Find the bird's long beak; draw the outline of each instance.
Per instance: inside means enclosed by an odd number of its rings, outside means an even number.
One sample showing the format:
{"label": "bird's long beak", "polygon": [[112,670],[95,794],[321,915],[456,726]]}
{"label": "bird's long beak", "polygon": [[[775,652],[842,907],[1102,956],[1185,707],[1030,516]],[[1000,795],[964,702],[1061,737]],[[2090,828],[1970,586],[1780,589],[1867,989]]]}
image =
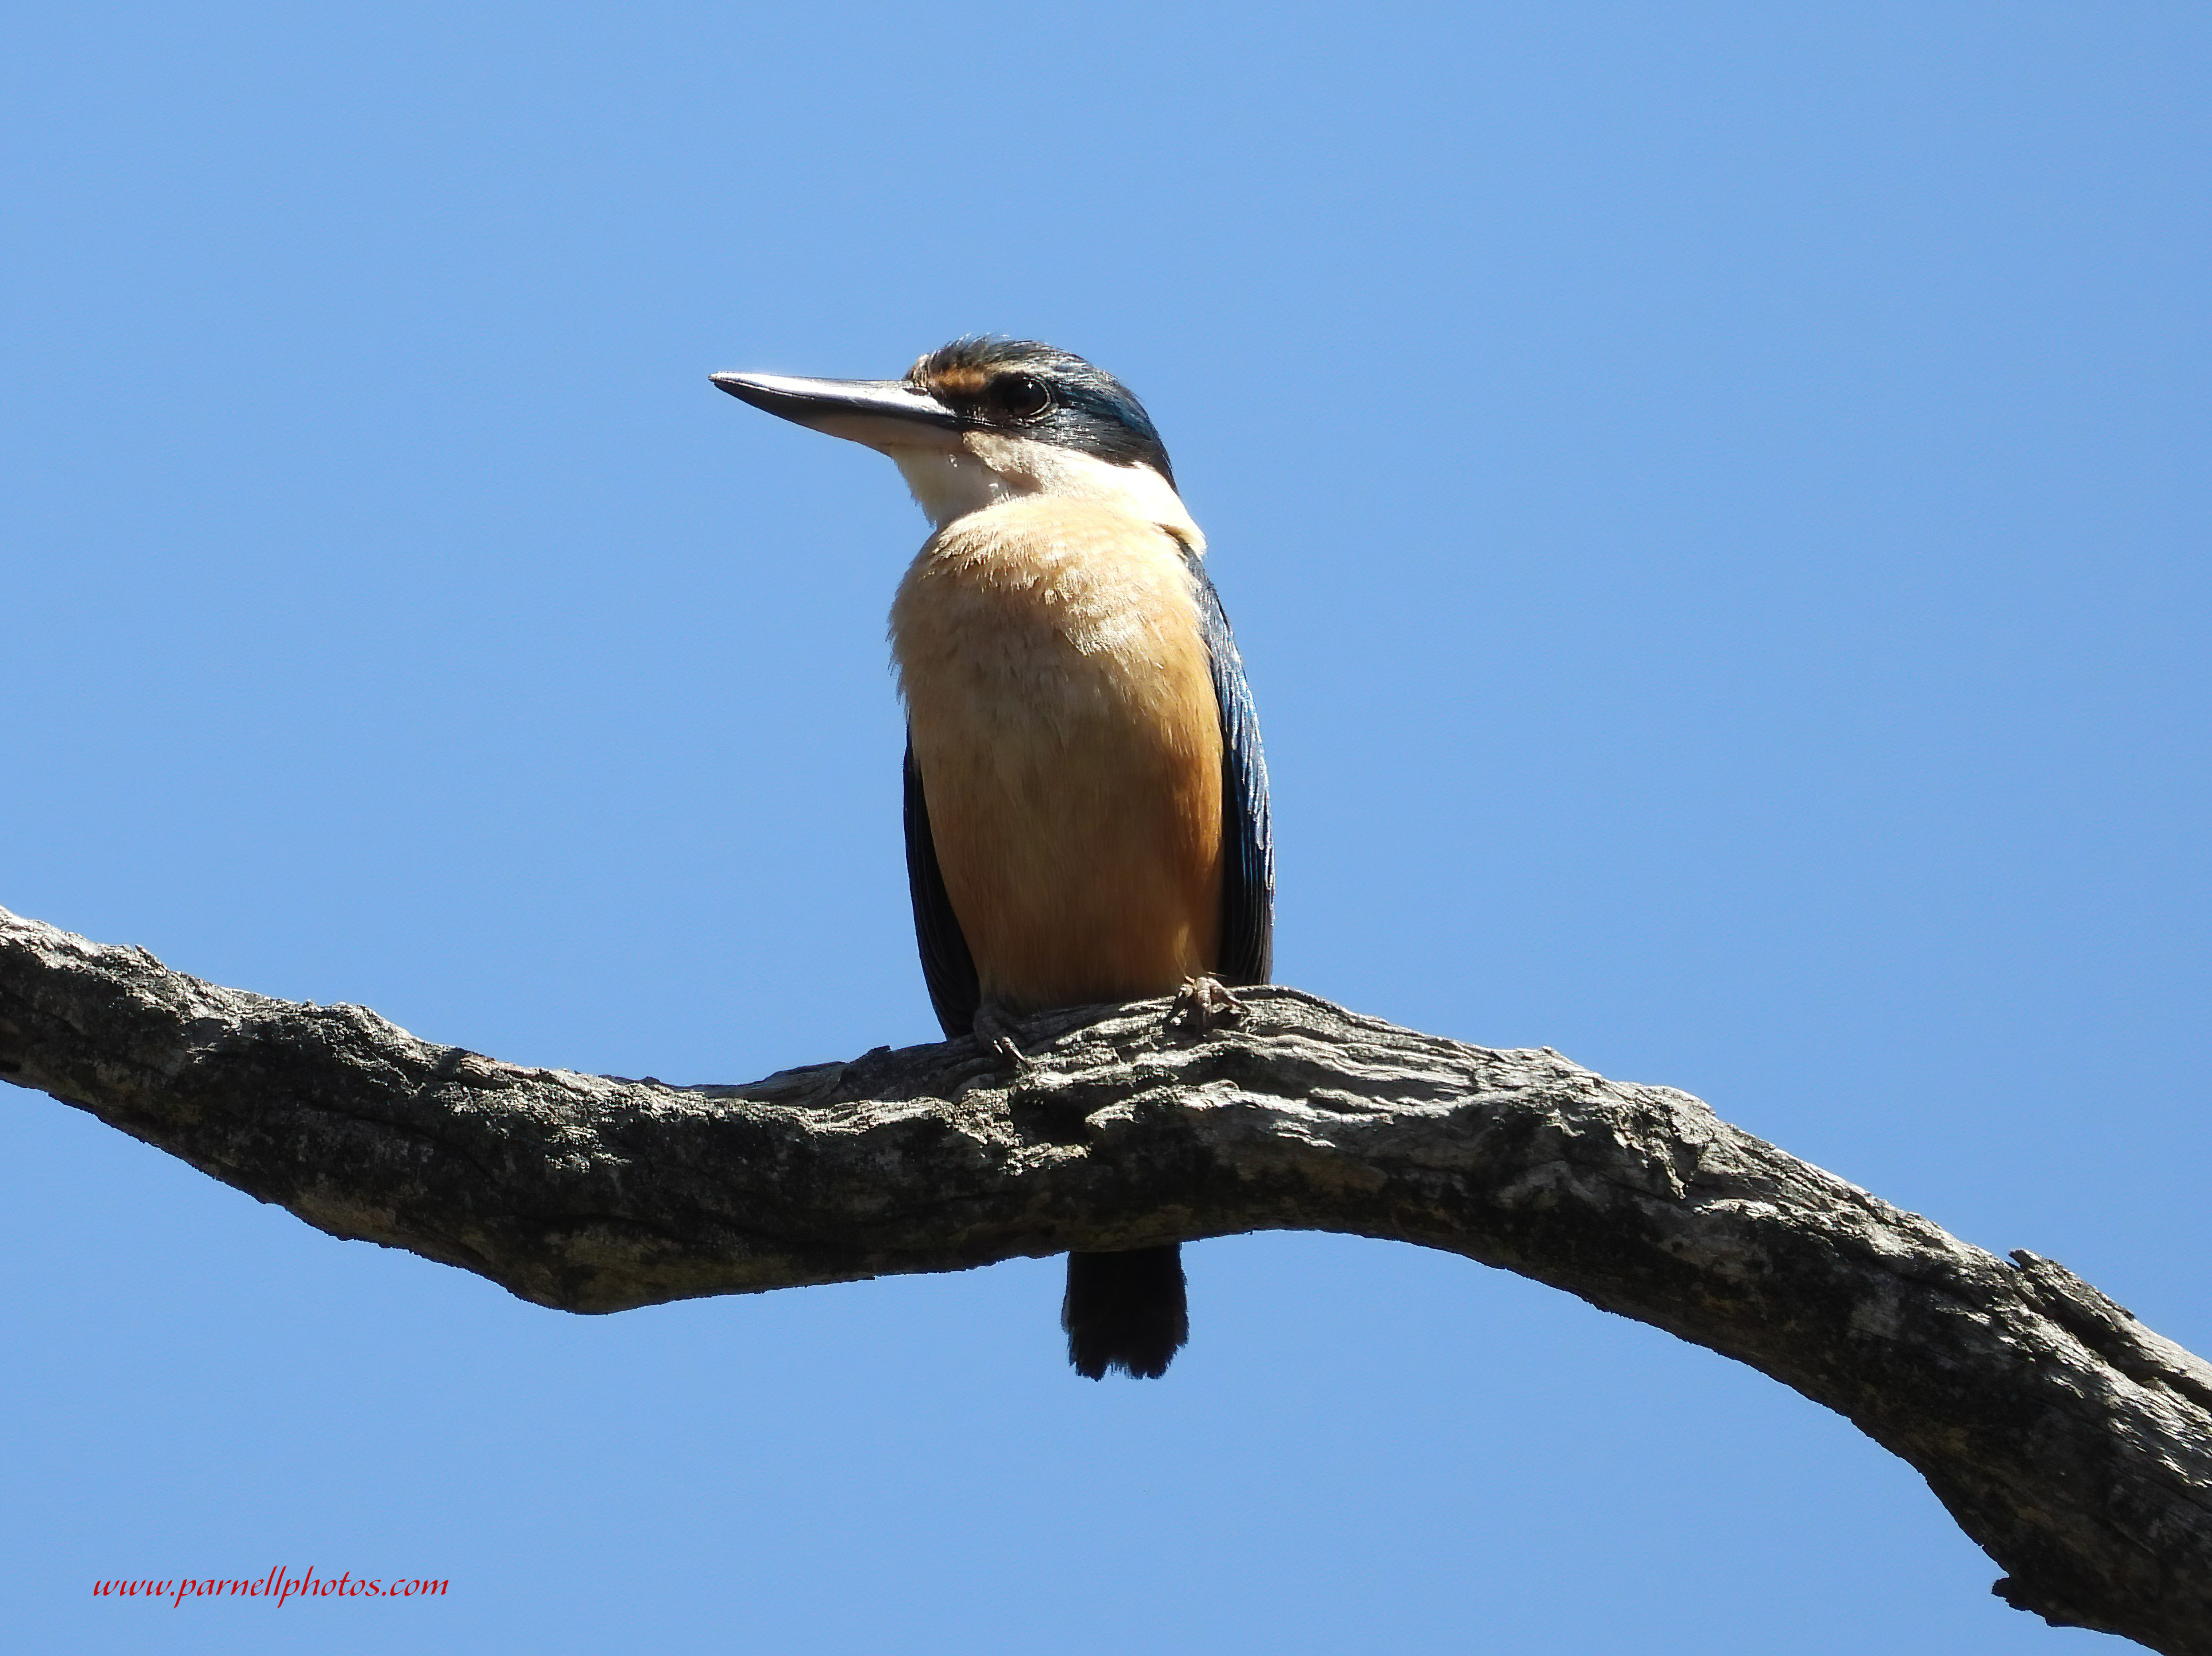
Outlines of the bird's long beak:
{"label": "bird's long beak", "polygon": [[962,422],[954,411],[936,398],[902,380],[841,380],[754,373],[716,373],[708,377],[718,388],[756,407],[810,428],[878,449],[907,448],[951,449]]}

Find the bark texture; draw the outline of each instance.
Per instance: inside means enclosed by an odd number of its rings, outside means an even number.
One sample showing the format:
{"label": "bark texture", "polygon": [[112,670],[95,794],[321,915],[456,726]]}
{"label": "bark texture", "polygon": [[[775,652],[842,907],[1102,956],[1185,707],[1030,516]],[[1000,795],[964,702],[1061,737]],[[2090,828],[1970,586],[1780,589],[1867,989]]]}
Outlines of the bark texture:
{"label": "bark texture", "polygon": [[1024,1030],[1036,1065],[1019,1072],[966,1039],[783,1071],[748,1086],[686,1087],[521,1067],[417,1039],[361,1007],[289,1004],[173,973],[141,949],[97,944],[0,910],[0,1077],[45,1091],[335,1235],[373,1240],[478,1272],[532,1302],[580,1312],[994,1262],[1011,1256],[1137,1247],[1278,1227],[1344,1232],[1437,1247],[1537,1279],[1751,1365],[1842,1415],[1916,1467],[1966,1532],[2009,1573],[1995,1591],[2053,1623],[2120,1633],[2161,1652],[2212,1655],[2212,1370],[2054,1262],[2017,1253],[2009,1264],[1726,1124],[1681,1091],[1606,1080],[1548,1050],[1491,1052],[1388,1025],[1285,988],[1249,990],[1237,1025],[1203,1031],[1158,1002],[1036,1017]]}

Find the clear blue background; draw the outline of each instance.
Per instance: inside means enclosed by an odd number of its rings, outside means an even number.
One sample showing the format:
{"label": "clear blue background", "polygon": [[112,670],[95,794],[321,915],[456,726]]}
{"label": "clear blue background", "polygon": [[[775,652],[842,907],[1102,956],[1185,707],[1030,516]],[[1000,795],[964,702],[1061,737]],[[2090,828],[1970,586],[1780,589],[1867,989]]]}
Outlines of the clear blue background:
{"label": "clear blue background", "polygon": [[[5,374],[0,376],[0,904],[229,984],[375,1008],[421,1034],[532,1064],[723,1081],[934,1034],[908,931],[883,615],[924,525],[880,458],[769,421],[708,387],[716,367],[878,376],[965,331],[1036,335],[1095,357],[1139,390],[1165,434],[1251,666],[1277,794],[1281,979],[1407,1024],[1698,1091],[1729,1118],[1983,1244],[2057,1256],[2185,1344],[2212,1350],[2207,1035],[2207,16],[2201,6],[1981,4],[1032,7],[93,4],[18,10],[0,74]],[[574,1319],[407,1255],[331,1240],[34,1093],[0,1089],[5,1618],[25,1650],[695,1652],[2051,1651],[2111,1647],[2017,1615],[1916,1475],[1815,1405],[1711,1354],[1455,1257],[1310,1234],[1231,1238],[1190,1249],[1196,1339],[1163,1385],[1082,1383],[1061,1364],[1056,1261]],[[443,1603],[94,1604],[94,1579],[266,1570],[449,1577]]]}

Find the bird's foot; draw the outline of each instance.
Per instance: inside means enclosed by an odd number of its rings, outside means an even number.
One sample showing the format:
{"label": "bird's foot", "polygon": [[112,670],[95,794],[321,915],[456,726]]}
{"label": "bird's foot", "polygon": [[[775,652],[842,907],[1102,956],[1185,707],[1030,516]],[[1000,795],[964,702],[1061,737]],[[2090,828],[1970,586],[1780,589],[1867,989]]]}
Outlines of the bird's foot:
{"label": "bird's foot", "polygon": [[1012,1037],[1020,1022],[998,1004],[987,1001],[978,1006],[970,1026],[980,1047],[1007,1061],[1017,1071],[1024,1072],[1036,1067],[1038,1061],[1024,1052]]}
{"label": "bird's foot", "polygon": [[1200,1035],[1216,1028],[1235,1025],[1245,1016],[1246,1006],[1225,985],[1213,976],[1202,974],[1186,979],[1170,1006],[1166,1021],[1168,1028]]}

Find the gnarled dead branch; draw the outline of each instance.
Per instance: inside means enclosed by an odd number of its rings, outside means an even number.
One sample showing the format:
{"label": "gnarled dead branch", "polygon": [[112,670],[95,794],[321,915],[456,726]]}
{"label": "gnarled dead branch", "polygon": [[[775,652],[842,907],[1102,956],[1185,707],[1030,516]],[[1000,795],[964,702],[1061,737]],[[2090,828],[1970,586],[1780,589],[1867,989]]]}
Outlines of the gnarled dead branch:
{"label": "gnarled dead branch", "polygon": [[744,1292],[1276,1228],[1337,1231],[1431,1246],[1535,1278],[1749,1364],[1841,1414],[1918,1469],[1966,1532],[2010,1573],[1996,1591],[2055,1623],[2118,1632],[2165,1653],[2212,1653],[2212,1367],[2158,1336],[2059,1265],[2021,1253],[2008,1264],[1723,1122],[1683,1092],[1606,1080],[1548,1051],[1492,1052],[1389,1026],[1285,988],[1249,991],[1239,1025],[1198,1035],[1171,1027],[1164,1002],[1039,1016],[1024,1032],[1040,1063],[1018,1074],[965,1040],[785,1071],[749,1086],[688,1088],[522,1067],[418,1040],[362,1008],[288,1004],[170,972],[144,950],[97,944],[0,910],[0,1077],[51,1094],[336,1235],[374,1240],[478,1272],[535,1303],[601,1313],[687,1296]]}

